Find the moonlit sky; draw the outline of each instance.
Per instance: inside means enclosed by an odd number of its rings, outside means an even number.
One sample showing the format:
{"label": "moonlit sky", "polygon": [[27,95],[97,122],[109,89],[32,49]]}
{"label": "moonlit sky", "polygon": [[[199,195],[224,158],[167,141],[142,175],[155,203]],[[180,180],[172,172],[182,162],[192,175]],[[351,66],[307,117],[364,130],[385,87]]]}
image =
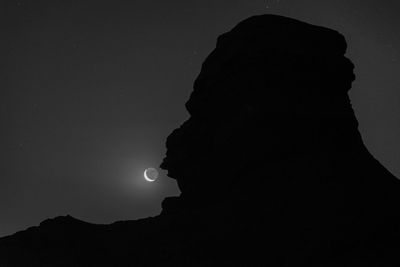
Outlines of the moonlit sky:
{"label": "moonlit sky", "polygon": [[183,106],[192,89],[192,83],[199,72],[202,62],[215,46],[216,37],[249,16],[266,13],[280,14],[338,30],[346,36],[349,45],[348,56],[355,62],[357,79],[350,94],[365,144],[374,156],[395,175],[400,177],[400,68],[399,1],[343,0],[287,0],[273,1],[251,0],[194,0],[176,1],[148,0],[126,1],[75,1],[69,0],[13,1],[5,0],[0,3],[1,52],[0,75],[1,112],[0,151],[0,237],[40,223],[46,218],[69,214],[79,219],[95,223],[108,223],[118,220],[136,219],[159,214],[163,197],[180,194],[175,181],[167,178],[163,171],[155,183],[145,183],[142,172],[148,167],[158,167],[165,153],[165,139],[170,132],[189,117]]}

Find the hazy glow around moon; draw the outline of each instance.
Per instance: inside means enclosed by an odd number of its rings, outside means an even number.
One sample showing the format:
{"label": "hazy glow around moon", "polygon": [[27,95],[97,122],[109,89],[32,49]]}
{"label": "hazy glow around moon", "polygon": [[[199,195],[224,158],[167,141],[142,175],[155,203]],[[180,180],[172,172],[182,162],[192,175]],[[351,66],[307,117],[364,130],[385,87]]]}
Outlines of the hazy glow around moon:
{"label": "hazy glow around moon", "polygon": [[154,168],[147,168],[144,172],[144,177],[146,181],[151,182],[155,181],[158,177],[158,171]]}

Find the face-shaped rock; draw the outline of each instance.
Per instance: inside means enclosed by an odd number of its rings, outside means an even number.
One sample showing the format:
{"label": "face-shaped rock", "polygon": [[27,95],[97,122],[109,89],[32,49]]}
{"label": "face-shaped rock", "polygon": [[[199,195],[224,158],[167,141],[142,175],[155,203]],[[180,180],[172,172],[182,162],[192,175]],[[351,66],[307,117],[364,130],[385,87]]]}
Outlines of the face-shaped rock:
{"label": "face-shaped rock", "polygon": [[274,16],[266,15],[248,19],[218,38],[217,47],[207,58],[194,85],[194,90],[186,105],[191,117],[167,138],[167,154],[160,168],[168,170],[168,176],[176,179],[183,196],[197,198],[206,198],[215,195],[223,196],[223,191],[228,192],[231,188],[249,168],[267,168],[277,165],[281,159],[287,157],[299,150],[299,144],[309,142],[313,137],[313,131],[319,131],[316,121],[328,116],[353,116],[347,93],[354,78],[352,63],[344,57],[346,46],[343,36],[334,31],[290,19]]}

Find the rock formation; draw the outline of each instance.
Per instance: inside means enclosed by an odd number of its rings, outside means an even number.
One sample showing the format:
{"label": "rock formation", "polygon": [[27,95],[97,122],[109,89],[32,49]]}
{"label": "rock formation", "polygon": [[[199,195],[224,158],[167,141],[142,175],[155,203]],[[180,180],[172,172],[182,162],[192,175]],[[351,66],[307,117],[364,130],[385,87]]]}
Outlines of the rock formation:
{"label": "rock formation", "polygon": [[69,217],[63,217],[45,222],[38,226],[0,240],[0,262],[12,266],[248,266],[400,266],[396,253],[400,247],[399,217],[396,213],[399,207],[400,182],[392,175],[368,152],[363,143],[348,94],[354,79],[353,64],[345,55],[347,45],[343,36],[336,31],[280,16],[262,15],[249,18],[218,38],[216,47],[203,63],[200,74],[194,83],[194,89],[186,105],[191,117],[167,138],[167,154],[161,166],[171,178],[176,179],[182,194],[178,197],[166,198],[162,204],[162,213],[158,216],[135,221],[119,222],[109,225],[91,225]]}

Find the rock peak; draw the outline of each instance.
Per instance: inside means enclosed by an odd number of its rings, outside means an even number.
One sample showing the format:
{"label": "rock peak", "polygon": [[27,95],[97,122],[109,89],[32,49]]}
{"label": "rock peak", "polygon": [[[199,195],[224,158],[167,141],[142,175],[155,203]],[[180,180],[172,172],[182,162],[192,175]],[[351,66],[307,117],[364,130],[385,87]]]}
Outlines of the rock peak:
{"label": "rock peak", "polygon": [[[206,59],[194,84],[194,89],[186,105],[191,117],[179,128],[174,131],[167,139],[167,155],[161,166],[169,171],[171,177],[177,180],[183,197],[193,200],[198,199],[204,200],[207,195],[212,202],[216,199],[211,196],[226,198],[228,193],[236,190],[234,184],[242,179],[239,174],[260,167],[248,165],[256,163],[264,165],[267,159],[272,166],[284,165],[286,160],[307,151],[312,151],[323,147],[324,143],[330,142],[330,146],[325,146],[325,155],[338,144],[345,146],[351,143],[363,144],[357,129],[358,125],[347,94],[355,77],[353,71],[354,65],[345,55],[347,45],[343,36],[336,31],[285,17],[272,15],[261,15],[246,19],[229,31],[218,38],[216,47]],[[257,175],[256,181],[264,177]],[[339,132],[346,131],[346,137]]]}

